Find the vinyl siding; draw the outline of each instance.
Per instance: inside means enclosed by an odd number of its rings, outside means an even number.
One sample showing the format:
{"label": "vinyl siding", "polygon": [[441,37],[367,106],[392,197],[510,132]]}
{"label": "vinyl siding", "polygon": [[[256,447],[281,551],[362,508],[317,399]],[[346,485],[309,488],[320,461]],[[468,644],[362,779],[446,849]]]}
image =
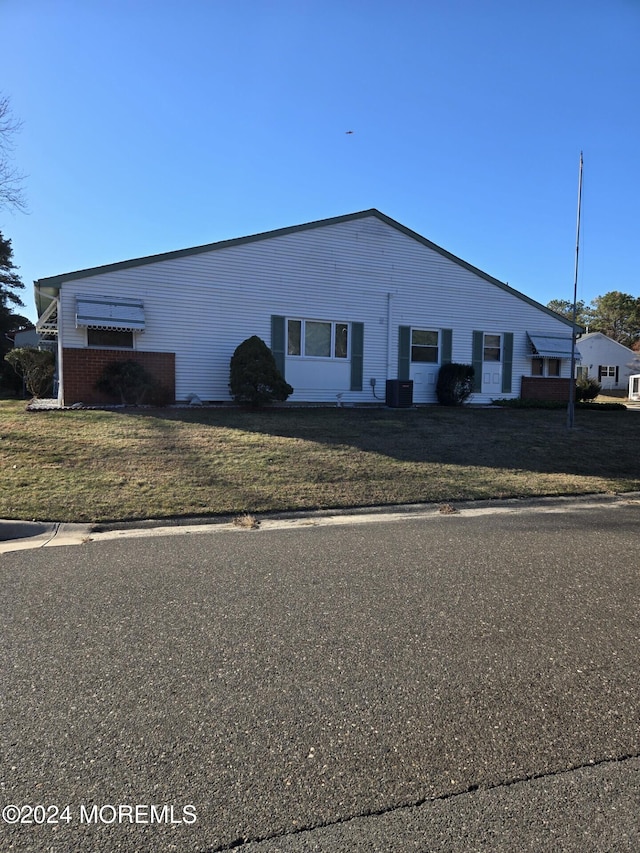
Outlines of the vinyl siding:
{"label": "vinyl siding", "polygon": [[[228,400],[228,365],[236,345],[255,333],[271,346],[271,317],[276,316],[364,324],[363,382],[361,391],[351,391],[351,364],[335,360],[312,360],[285,358],[285,376],[295,389],[291,401],[335,401],[338,393],[344,402],[376,402],[369,380],[374,377],[379,397],[387,379],[398,376],[398,331],[400,326],[451,330],[451,361],[471,363],[473,329],[513,334],[513,374],[511,396],[519,396],[521,374],[531,375],[527,330],[571,333],[565,324],[377,218],[372,216],[237,245],[66,281],[61,288],[61,331],[64,347],[86,347],[86,329],[75,329],[75,300],[77,296],[131,297],[144,301],[146,330],[135,336],[135,348],[149,352],[176,352],[176,399],[196,394],[204,400]],[[417,403],[435,401],[435,383],[421,383],[413,395]],[[472,402],[487,402],[492,396],[477,393]],[[563,375],[568,375],[569,366],[563,362]]]}
{"label": "vinyl siding", "polygon": [[600,380],[604,390],[617,388],[627,390],[630,376],[640,372],[640,353],[636,353],[630,349],[600,333],[590,333],[578,339],[576,346],[581,358],[580,365],[587,368],[589,377],[599,379],[599,366],[604,365],[618,367],[618,379],[617,383],[614,377],[604,377]]}

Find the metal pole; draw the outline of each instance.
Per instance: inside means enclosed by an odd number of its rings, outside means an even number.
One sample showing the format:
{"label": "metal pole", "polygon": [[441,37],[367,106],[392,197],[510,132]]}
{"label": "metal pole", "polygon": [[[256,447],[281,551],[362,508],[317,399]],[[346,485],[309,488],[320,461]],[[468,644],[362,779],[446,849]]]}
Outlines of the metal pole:
{"label": "metal pole", "polygon": [[571,358],[569,392],[569,399],[567,417],[567,428],[571,430],[574,426],[575,400],[575,371],[576,359],[575,355],[576,345],[577,295],[580,227],[583,163],[583,152],[580,153],[579,174],[578,201],[577,216],[576,241],[575,264],[572,321],[572,337]]}

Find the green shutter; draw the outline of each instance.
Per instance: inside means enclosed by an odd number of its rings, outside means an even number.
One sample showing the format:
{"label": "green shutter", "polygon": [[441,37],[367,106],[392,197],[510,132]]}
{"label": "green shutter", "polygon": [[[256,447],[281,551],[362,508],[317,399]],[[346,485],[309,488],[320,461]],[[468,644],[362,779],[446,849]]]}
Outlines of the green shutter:
{"label": "green shutter", "polygon": [[483,361],[484,333],[481,331],[473,331],[472,336],[472,364],[474,371],[473,392],[481,392],[482,382],[482,365]]}
{"label": "green shutter", "polygon": [[440,362],[442,365],[451,363],[452,359],[452,329],[441,329],[441,355]]}
{"label": "green shutter", "polygon": [[502,376],[502,393],[511,393],[512,387],[513,350],[513,333],[503,333],[503,353]]}
{"label": "green shutter", "polygon": [[410,377],[410,361],[411,339],[411,329],[407,326],[400,326],[398,338],[398,373],[397,378],[400,380],[408,380]]}
{"label": "green shutter", "polygon": [[363,350],[364,324],[360,322],[356,323],[351,323],[351,378],[350,391],[362,391],[363,387]]}
{"label": "green shutter", "polygon": [[285,374],[285,317],[281,316],[271,315],[271,350],[274,356],[277,368],[284,378]]}

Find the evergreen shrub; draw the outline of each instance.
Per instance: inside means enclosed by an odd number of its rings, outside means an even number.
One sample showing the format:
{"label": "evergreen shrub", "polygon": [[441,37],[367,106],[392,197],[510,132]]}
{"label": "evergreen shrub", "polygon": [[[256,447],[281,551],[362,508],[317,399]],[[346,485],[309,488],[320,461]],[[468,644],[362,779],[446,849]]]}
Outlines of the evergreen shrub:
{"label": "evergreen shrub", "polygon": [[131,359],[122,361],[113,361],[106,365],[101,376],[95,384],[95,388],[123,404],[136,405],[142,404],[146,397],[157,391],[158,384],[153,376],[137,361]]}
{"label": "evergreen shrub", "polygon": [[575,398],[576,402],[593,400],[601,393],[601,385],[595,378],[581,377],[576,381],[575,388]]}
{"label": "evergreen shrub", "polygon": [[41,397],[51,392],[53,379],[55,371],[55,356],[50,350],[41,350],[35,347],[21,347],[12,349],[5,355],[5,359],[23,380],[27,390],[34,398]]}
{"label": "evergreen shrub", "polygon": [[260,407],[274,401],[283,402],[292,394],[294,389],[287,383],[277,367],[273,354],[262,339],[254,335],[241,343],[236,349],[230,361],[230,378],[229,385],[233,398],[237,403],[248,404],[254,407]]}
{"label": "evergreen shrub", "polygon": [[473,388],[474,370],[472,365],[456,363],[449,363],[441,366],[438,375],[436,390],[437,399],[440,404],[448,406],[460,406],[471,396]]}

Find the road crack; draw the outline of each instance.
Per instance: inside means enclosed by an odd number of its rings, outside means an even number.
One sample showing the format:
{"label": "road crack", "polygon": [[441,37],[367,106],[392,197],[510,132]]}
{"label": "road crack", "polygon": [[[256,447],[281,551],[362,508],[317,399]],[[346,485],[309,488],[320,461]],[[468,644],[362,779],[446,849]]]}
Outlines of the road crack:
{"label": "road crack", "polygon": [[443,802],[481,791],[494,791],[537,780],[557,777],[585,769],[592,769],[608,765],[615,765],[640,758],[640,751],[615,757],[589,761],[561,769],[537,773],[525,774],[498,782],[484,785],[479,783],[470,785],[466,788],[435,796],[421,798],[413,801],[377,809],[368,810],[331,821],[300,827],[293,830],[261,836],[249,837],[245,836],[237,838],[220,846],[202,849],[198,853],[223,853],[241,848],[249,844],[257,844],[297,836],[303,833],[347,824],[356,820],[382,816],[420,807],[430,803]]}

